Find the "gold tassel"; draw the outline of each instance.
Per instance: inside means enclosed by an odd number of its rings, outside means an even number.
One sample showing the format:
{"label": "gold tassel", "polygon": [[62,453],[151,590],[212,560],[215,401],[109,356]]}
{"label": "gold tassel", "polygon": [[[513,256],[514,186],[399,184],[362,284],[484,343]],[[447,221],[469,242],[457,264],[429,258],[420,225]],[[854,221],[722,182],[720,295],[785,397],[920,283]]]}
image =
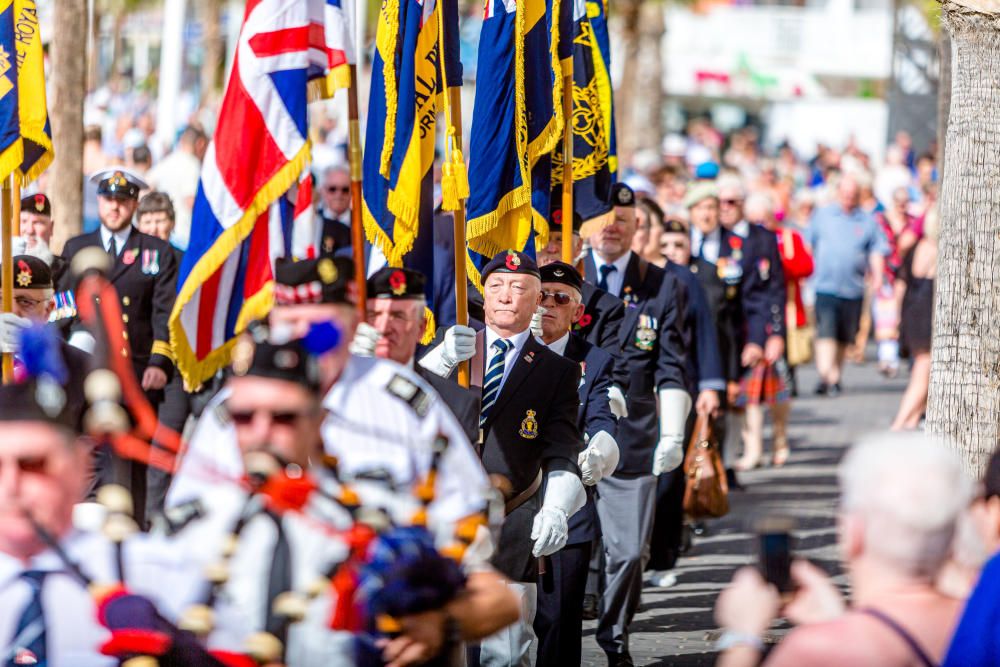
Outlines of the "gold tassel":
{"label": "gold tassel", "polygon": [[467,170],[462,152],[455,144],[456,129],[452,126],[448,126],[446,133],[446,159],[442,166],[442,209],[450,211],[459,210],[460,200],[469,198],[470,192]]}
{"label": "gold tassel", "polygon": [[442,166],[442,178],[441,182],[442,194],[442,209],[446,211],[454,211],[459,209],[459,202],[458,185],[456,181],[455,170],[454,166],[451,161],[445,161]]}

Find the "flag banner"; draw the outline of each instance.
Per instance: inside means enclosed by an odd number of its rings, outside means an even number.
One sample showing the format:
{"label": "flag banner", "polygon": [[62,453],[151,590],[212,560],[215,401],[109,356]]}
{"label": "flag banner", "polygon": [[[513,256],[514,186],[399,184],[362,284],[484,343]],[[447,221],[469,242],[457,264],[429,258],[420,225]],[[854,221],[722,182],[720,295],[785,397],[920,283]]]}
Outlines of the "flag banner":
{"label": "flag banner", "polygon": [[607,20],[607,7],[606,0],[586,0],[587,17],[593,30],[594,42],[594,54],[593,58],[595,74],[608,141],[608,163],[612,182],[617,180],[618,167],[615,117],[614,112],[613,89],[610,75],[611,69],[610,43]]}
{"label": "flag banner", "polygon": [[19,169],[25,183],[35,180],[48,166],[53,158],[51,131],[47,112],[43,48],[39,24],[36,0],[14,0],[14,41],[15,45],[20,132],[23,141],[22,158]]}
{"label": "flag banner", "polygon": [[288,198],[294,202],[293,211],[294,218],[291,233],[291,255],[297,259],[313,259],[318,256],[321,243],[322,230],[313,207],[314,183],[309,168],[303,168],[296,188],[288,193]]}
{"label": "flag banner", "polygon": [[349,66],[356,64],[356,49],[354,43],[354,0],[309,0],[309,14],[310,64],[309,69],[310,91],[310,100],[331,98],[337,90],[349,88],[351,84]]}
{"label": "flag banner", "polygon": [[23,144],[21,137],[19,110],[18,72],[16,66],[16,52],[14,18],[16,10],[14,0],[0,0],[0,180],[6,179],[13,171],[21,167],[23,156]]}
{"label": "flag banner", "polygon": [[221,107],[216,132],[206,152],[192,216],[191,240],[178,276],[178,293],[170,321],[171,342],[178,368],[188,386],[197,387],[226,364],[236,335],[251,321],[266,316],[272,304],[273,261],[290,250],[295,186],[310,157],[307,133],[307,92],[311,50],[309,0],[248,0],[230,80]]}
{"label": "flag banner", "polygon": [[[562,137],[562,73],[559,55],[560,0],[487,0],[479,47],[476,94],[471,129],[469,175],[471,193],[468,203],[467,239],[470,253],[469,275],[479,287],[477,256],[490,258],[505,249],[525,250],[537,229],[543,243],[547,230],[547,200],[536,210],[532,204],[536,165],[558,145]],[[542,199],[548,200],[549,189],[546,185]]]}
{"label": "flag banner", "polygon": [[366,238],[383,252],[390,266],[401,266],[404,257],[412,248],[419,231],[432,225],[434,203],[430,197],[435,151],[435,134],[440,93],[443,89],[441,72],[440,15],[435,0],[385,0],[380,11],[376,34],[362,171],[363,219]]}
{"label": "flag banner", "polygon": [[[599,84],[595,69],[595,55],[598,51],[595,37],[582,0],[578,0],[574,23],[573,110],[570,122],[573,135],[572,173],[573,177],[573,207],[585,224],[580,233],[586,237],[613,221],[613,208],[610,203],[610,190],[612,182],[609,164],[609,145]],[[552,206],[560,209],[563,184],[563,147],[561,143],[552,154]]]}

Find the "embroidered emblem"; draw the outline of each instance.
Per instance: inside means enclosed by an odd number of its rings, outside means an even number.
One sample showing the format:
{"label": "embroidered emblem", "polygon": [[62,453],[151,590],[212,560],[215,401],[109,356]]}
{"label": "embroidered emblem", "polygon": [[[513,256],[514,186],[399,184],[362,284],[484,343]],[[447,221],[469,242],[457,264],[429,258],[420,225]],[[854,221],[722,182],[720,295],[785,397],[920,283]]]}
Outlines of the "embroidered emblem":
{"label": "embroidered emblem", "polygon": [[338,277],[338,272],[333,261],[328,258],[322,258],[317,264],[317,272],[322,282],[326,284],[330,284],[336,281]]}
{"label": "embroidered emblem", "polygon": [[394,295],[398,296],[402,295],[406,292],[407,288],[406,275],[401,271],[398,270],[391,273],[388,281]]}
{"label": "embroidered emblem", "polygon": [[520,426],[519,435],[526,439],[535,439],[538,435],[538,421],[535,419],[536,411],[529,409],[526,412],[526,416],[522,421]]}
{"label": "embroidered emblem", "polygon": [[17,282],[20,287],[27,287],[31,284],[33,277],[30,267],[25,261],[19,259],[18,264],[19,272],[17,276]]}

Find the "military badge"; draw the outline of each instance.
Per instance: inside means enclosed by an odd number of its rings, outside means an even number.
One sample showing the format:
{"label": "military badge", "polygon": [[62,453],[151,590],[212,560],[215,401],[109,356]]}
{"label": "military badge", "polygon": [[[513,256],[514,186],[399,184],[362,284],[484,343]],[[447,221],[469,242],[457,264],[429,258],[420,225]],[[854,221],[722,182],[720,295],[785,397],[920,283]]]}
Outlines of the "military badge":
{"label": "military badge", "polygon": [[656,321],[651,317],[647,315],[640,315],[639,319],[634,343],[637,349],[644,351],[652,351],[657,337],[656,328]]}
{"label": "military badge", "polygon": [[159,250],[142,250],[142,263],[141,268],[143,274],[150,275],[157,275],[160,269],[159,260]]}
{"label": "military badge", "polygon": [[336,281],[338,277],[338,271],[333,261],[328,258],[322,258],[317,264],[316,269],[321,281],[325,284],[330,284]]}
{"label": "military badge", "polygon": [[328,253],[333,252],[334,248],[334,241],[333,237],[328,236],[324,238],[323,243],[324,251]]}
{"label": "military badge", "polygon": [[403,295],[406,292],[407,288],[406,276],[404,272],[398,270],[391,273],[389,277],[389,285],[394,295],[399,296]]}
{"label": "military badge", "polygon": [[521,260],[512,250],[508,250],[505,262],[505,267],[510,271],[515,271],[519,268],[521,264]]}
{"label": "military badge", "polygon": [[622,298],[627,307],[635,307],[636,298],[632,292],[632,286],[625,286],[623,290],[623,294]]}
{"label": "military badge", "polygon": [[769,280],[770,276],[770,261],[765,258],[761,258],[758,264],[758,271],[761,279],[765,281]]}
{"label": "military badge", "polygon": [[520,427],[519,434],[522,438],[529,439],[535,439],[538,435],[538,421],[535,419],[536,411],[529,409],[526,412],[526,416],[522,421]]}
{"label": "military badge", "polygon": [[30,267],[27,263],[19,259],[18,264],[19,273],[17,275],[17,283],[19,287],[27,287],[31,285],[33,277]]}
{"label": "military badge", "polygon": [[34,198],[34,207],[36,212],[40,213],[44,212],[45,208],[45,196],[42,194],[36,194]]}

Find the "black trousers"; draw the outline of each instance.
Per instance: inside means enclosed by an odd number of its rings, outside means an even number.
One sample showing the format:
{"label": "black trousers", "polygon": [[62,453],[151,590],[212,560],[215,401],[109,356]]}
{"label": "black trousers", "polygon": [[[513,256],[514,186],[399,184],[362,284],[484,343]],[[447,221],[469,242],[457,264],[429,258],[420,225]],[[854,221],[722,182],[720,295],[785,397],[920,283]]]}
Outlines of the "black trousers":
{"label": "black trousers", "polygon": [[[650,557],[645,570],[670,570],[675,566],[682,542],[684,521],[683,504],[686,482],[683,465],[670,472],[661,474],[657,480],[655,517],[650,545]],[[687,419],[684,438],[685,446],[685,453],[693,431],[696,416],[693,409]]]}
{"label": "black trousers", "polygon": [[552,590],[545,592],[541,576],[537,588],[537,609],[533,626],[538,639],[538,647],[536,667],[564,667],[579,666],[581,662],[582,634],[582,607],[586,586],[592,547],[591,541],[578,544],[568,545],[548,558],[548,567],[551,572]]}

